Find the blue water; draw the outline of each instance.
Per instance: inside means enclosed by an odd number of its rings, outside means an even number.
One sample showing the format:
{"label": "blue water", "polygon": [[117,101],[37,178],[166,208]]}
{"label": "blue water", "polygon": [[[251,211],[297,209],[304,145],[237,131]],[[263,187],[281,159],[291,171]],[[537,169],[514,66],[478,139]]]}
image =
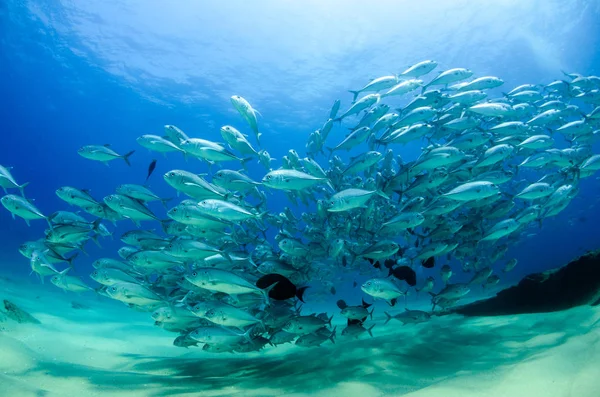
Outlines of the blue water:
{"label": "blue water", "polygon": [[[340,98],[345,109],[352,99],[346,90],[360,88],[368,79],[399,71],[426,58],[438,61],[441,69],[468,67],[478,76],[496,75],[504,79],[506,90],[524,83],[547,83],[564,77],[561,70],[589,75],[600,74],[600,4],[596,1],[432,1],[380,1],[375,4],[358,1],[191,1],[167,2],[140,0],[85,0],[76,1],[5,0],[0,3],[0,99],[1,130],[0,164],[11,167],[18,182],[31,182],[26,193],[45,214],[69,207],[53,193],[60,185],[88,188],[97,199],[113,192],[118,183],[143,183],[149,162],[156,157],[159,163],[150,187],[162,197],[174,194],[162,179],[163,173],[176,167],[206,173],[207,166],[197,161],[185,162],[182,156],[170,153],[167,160],[136,145],[135,138],[143,134],[162,134],[162,125],[175,124],[191,136],[220,141],[219,126],[229,124],[246,127],[229,102],[230,95],[243,95],[260,112],[264,146],[278,161],[293,147],[303,156],[307,135],[322,125],[334,100]],[[531,229],[536,234],[510,249],[507,258],[517,257],[520,264],[512,275],[514,281],[527,273],[559,266],[587,250],[598,248],[599,182],[592,176],[581,183],[579,196],[557,217],[546,220],[541,230]],[[40,238],[46,223],[33,221],[30,228],[3,209],[0,213],[0,265],[5,273],[29,274],[28,261],[16,251],[21,242]],[[122,154],[135,149],[131,168],[118,160],[107,166],[81,158],[76,150],[86,144],[107,144]],[[103,251],[89,244],[89,257],[78,259],[78,274],[87,275],[92,259],[121,247],[118,236],[133,225],[123,221],[115,231],[115,241],[103,240]],[[407,160],[416,157],[420,145],[394,149]],[[261,180],[265,170],[253,162],[249,175]],[[346,131],[336,126],[328,141],[335,142],[344,137]],[[288,204],[282,200],[269,200],[269,210],[278,211]]]}

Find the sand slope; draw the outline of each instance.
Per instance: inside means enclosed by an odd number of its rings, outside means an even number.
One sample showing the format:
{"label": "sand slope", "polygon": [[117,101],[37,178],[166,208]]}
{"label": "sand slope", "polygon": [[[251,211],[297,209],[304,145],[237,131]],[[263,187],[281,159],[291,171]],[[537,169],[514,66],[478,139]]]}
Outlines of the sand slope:
{"label": "sand slope", "polygon": [[[7,319],[0,324],[0,395],[5,396],[325,396],[339,396],[482,397],[526,396],[563,397],[597,397],[600,390],[599,362],[600,358],[600,308],[582,307],[559,313],[469,319],[458,316],[434,317],[430,323],[402,327],[395,319],[385,327],[380,319],[374,330],[375,338],[366,337],[358,341],[339,338],[337,344],[311,349],[281,347],[254,354],[208,354],[196,349],[182,349],[170,345],[175,335],[153,326],[148,314],[134,312],[115,302],[89,295],[64,294],[47,285],[41,286],[33,280],[0,280],[1,299],[10,299],[42,321],[41,325],[19,324]],[[72,301],[86,305],[90,309],[75,309],[70,306]]]}

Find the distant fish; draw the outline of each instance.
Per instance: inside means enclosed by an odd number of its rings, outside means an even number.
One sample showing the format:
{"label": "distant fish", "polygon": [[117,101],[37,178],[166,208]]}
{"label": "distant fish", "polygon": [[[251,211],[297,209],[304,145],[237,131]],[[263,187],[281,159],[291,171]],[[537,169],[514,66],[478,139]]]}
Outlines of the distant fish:
{"label": "distant fish", "polygon": [[301,301],[304,302],[303,297],[304,293],[308,286],[298,288],[287,278],[279,274],[268,274],[257,280],[256,285],[258,288],[265,289],[276,283],[277,283],[269,292],[269,297],[276,300],[285,300],[296,297]]}
{"label": "distant fish", "polygon": [[149,178],[152,174],[156,167],[157,160],[155,159],[153,159],[151,163],[149,165],[148,170],[147,177],[145,181],[146,184]]}
{"label": "distant fish", "polygon": [[86,310],[90,309],[90,307],[86,305],[73,301],[71,303],[71,307],[74,309],[82,310]]}
{"label": "distant fish", "polygon": [[100,145],[89,145],[81,147],[78,151],[78,154],[83,157],[92,160],[99,161],[107,165],[109,161],[119,158],[123,159],[127,165],[131,166],[129,158],[133,153],[134,155],[135,150],[129,152],[124,155],[121,155],[110,149],[110,144],[106,144],[102,146]]}
{"label": "distant fish", "polygon": [[348,324],[361,324],[370,316],[372,320],[373,308],[370,312],[366,309],[373,305],[366,303],[363,298],[361,305],[353,306],[348,306],[344,300],[338,300],[336,304],[341,310],[341,315],[348,319]]}

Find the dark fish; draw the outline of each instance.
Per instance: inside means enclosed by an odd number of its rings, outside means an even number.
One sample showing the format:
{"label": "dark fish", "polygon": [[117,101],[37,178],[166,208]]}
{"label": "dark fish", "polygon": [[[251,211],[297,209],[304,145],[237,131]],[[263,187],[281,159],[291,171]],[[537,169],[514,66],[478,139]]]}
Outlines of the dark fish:
{"label": "dark fish", "polygon": [[330,290],[331,294],[334,295],[336,294],[336,290],[335,287],[332,286]]}
{"label": "dark fish", "polygon": [[392,275],[398,279],[406,281],[410,286],[416,286],[416,275],[415,271],[411,268],[407,266],[401,266],[394,269],[390,269],[388,277]]}
{"label": "dark fish", "polygon": [[348,306],[344,300],[338,300],[336,303],[337,307],[341,309],[342,310],[346,308],[347,306],[348,308]]}
{"label": "dark fish", "polygon": [[384,266],[389,269],[391,269],[396,263],[397,262],[393,259],[386,259],[384,263]]}
{"label": "dark fish", "polygon": [[354,288],[357,287],[357,282],[355,281],[354,280],[353,285]]}
{"label": "dark fish", "polygon": [[285,300],[296,297],[301,301],[304,302],[303,295],[308,286],[298,288],[287,278],[279,274],[268,274],[257,280],[256,285],[259,288],[264,289],[276,283],[277,283],[269,292],[269,298],[277,300]]}
{"label": "dark fish", "polygon": [[150,164],[149,164],[147,176],[146,181],[147,182],[149,178],[152,174],[156,167],[157,160],[155,159],[154,158]]}
{"label": "dark fish", "polygon": [[435,257],[430,257],[425,260],[422,260],[421,263],[423,267],[428,268],[433,268],[435,265]]}
{"label": "dark fish", "polygon": [[347,267],[347,260],[346,256],[343,256],[342,259],[342,265],[343,267]]}
{"label": "dark fish", "polygon": [[415,248],[418,248],[419,246],[419,240],[417,239],[414,244]]}

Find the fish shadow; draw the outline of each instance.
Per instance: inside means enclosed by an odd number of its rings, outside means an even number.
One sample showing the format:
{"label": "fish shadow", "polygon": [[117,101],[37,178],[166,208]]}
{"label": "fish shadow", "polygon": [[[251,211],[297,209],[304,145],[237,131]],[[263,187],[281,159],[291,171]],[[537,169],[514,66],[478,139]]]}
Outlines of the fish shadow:
{"label": "fish shadow", "polygon": [[[282,393],[312,393],[349,381],[366,383],[386,393],[405,394],[461,374],[478,372],[510,365],[530,358],[546,349],[562,344],[571,336],[561,320],[533,321],[511,316],[502,319],[468,318],[453,315],[433,318],[429,323],[402,326],[398,323],[391,326],[391,333],[373,338],[347,341],[339,339],[337,344],[308,349],[293,347],[289,353],[277,356],[261,354],[209,356],[191,349],[184,357],[169,358],[132,354],[120,355],[131,360],[122,367],[108,370],[55,362],[41,362],[35,370],[57,377],[70,378],[84,378],[101,390],[132,390],[144,388],[150,396],[164,396],[220,390],[226,391],[228,395],[247,395],[250,390],[272,390],[260,395],[278,395]],[[542,346],[529,346],[527,342],[543,334],[557,334],[557,330],[561,331],[556,338],[552,338]]]}

